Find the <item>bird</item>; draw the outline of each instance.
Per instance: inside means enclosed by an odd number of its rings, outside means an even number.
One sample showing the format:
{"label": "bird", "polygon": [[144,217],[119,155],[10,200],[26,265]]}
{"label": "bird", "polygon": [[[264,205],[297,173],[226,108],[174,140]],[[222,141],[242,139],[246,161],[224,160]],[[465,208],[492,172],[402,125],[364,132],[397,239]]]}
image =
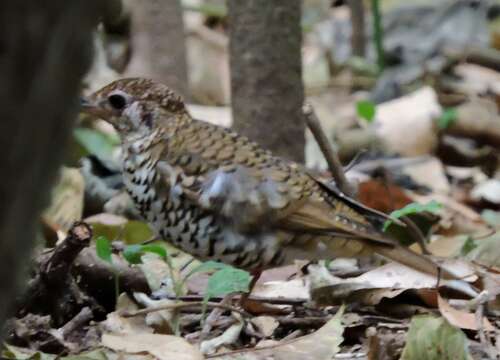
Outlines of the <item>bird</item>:
{"label": "bird", "polygon": [[302,165],[274,155],[251,140],[229,129],[193,118],[189,113],[182,98],[165,85],[146,78],[124,78],[113,82],[81,100],[81,111],[107,121],[115,128],[121,137],[123,175],[125,187],[138,210],[157,235],[198,259],[219,261],[248,271],[255,272],[290,263],[297,259],[313,261],[350,256],[362,256],[375,253],[423,272],[437,276],[449,274],[431,259],[403,247],[380,230],[372,219],[381,215],[345,196],[327,182],[317,177]]}

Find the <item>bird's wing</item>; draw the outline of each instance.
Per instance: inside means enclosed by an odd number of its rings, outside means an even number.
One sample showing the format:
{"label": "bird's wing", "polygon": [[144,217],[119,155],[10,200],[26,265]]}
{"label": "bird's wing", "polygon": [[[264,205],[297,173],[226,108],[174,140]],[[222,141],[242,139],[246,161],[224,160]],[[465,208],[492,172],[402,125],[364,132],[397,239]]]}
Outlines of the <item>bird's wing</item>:
{"label": "bird's wing", "polygon": [[393,240],[373,227],[362,213],[371,210],[364,207],[358,208],[349,202],[344,201],[344,197],[339,198],[335,191],[323,186],[323,184],[319,184],[324,194],[320,202],[311,198],[281,221],[280,226],[286,229],[292,229],[298,232],[315,232],[326,235],[333,234],[326,244],[332,251],[345,254],[340,247],[349,247],[349,240],[337,242],[335,237],[353,238],[364,251],[356,248],[356,252],[374,252],[415,269],[436,276],[442,276],[449,279],[456,279],[455,275],[442,268],[429,258],[401,246]]}

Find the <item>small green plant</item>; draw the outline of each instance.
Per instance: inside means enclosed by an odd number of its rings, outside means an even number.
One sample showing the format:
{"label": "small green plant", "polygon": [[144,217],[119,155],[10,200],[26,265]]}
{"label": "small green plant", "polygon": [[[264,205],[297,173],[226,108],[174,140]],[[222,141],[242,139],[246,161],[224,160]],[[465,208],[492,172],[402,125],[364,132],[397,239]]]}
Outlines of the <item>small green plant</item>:
{"label": "small green plant", "polygon": [[246,271],[226,265],[214,273],[213,272],[208,281],[206,291],[203,299],[202,316],[205,319],[206,310],[206,306],[210,298],[219,296],[223,296],[234,293],[241,292],[245,293],[249,291],[249,285],[251,281],[251,275]]}
{"label": "small green plant", "polygon": [[383,45],[383,29],[382,16],[380,8],[380,0],[371,0],[372,9],[373,27],[373,40],[376,52],[378,69],[380,73],[384,71],[385,65],[385,55]]}
{"label": "small green plant", "polygon": [[169,254],[165,248],[161,245],[149,244],[142,245],[138,244],[134,244],[132,245],[126,246],[122,254],[125,259],[131,264],[138,264],[142,263],[141,257],[146,253],[152,253],[157,255],[166,262],[169,270],[175,294],[178,297],[182,295],[182,287],[183,283],[176,278],[174,268]]}
{"label": "small green plant", "polygon": [[366,122],[370,123],[374,120],[376,113],[376,106],[373,102],[366,100],[361,100],[363,101],[359,101],[356,103],[356,107],[357,115],[362,119],[366,120]]}
{"label": "small green plant", "polygon": [[226,266],[212,274],[208,281],[206,294],[205,296],[207,299],[211,297],[222,296],[233,293],[240,292],[248,292],[251,279],[250,274],[246,271],[229,266]]}
{"label": "small green plant", "polygon": [[455,122],[458,116],[455,108],[446,108],[437,120],[437,125],[440,130],[443,130],[447,128]]}
{"label": "small green plant", "polygon": [[460,254],[461,256],[465,256],[468,254],[478,246],[478,245],[474,239],[470,236],[467,236],[467,238],[463,244],[460,250]]}
{"label": "small green plant", "polygon": [[141,256],[147,253],[154,253],[160,256],[163,260],[167,261],[168,256],[167,252],[165,248],[159,245],[149,244],[145,245],[133,244],[135,245],[130,245],[125,248],[123,252],[124,257],[129,263],[133,264],[137,264],[141,263]]}
{"label": "small green plant", "polygon": [[[441,204],[433,200],[426,204],[413,203],[409,204],[402,208],[394,211],[389,215],[393,219],[397,219],[409,215],[423,212],[427,212],[436,213],[442,208],[442,204]],[[393,222],[392,220],[387,220],[384,224],[383,231],[386,231]]]}
{"label": "small green plant", "polygon": [[100,236],[95,240],[96,248],[96,253],[99,258],[108,263],[112,266],[113,271],[114,275],[115,289],[115,298],[117,302],[119,295],[119,276],[118,272],[113,263],[112,258],[112,249],[110,241],[104,236]]}

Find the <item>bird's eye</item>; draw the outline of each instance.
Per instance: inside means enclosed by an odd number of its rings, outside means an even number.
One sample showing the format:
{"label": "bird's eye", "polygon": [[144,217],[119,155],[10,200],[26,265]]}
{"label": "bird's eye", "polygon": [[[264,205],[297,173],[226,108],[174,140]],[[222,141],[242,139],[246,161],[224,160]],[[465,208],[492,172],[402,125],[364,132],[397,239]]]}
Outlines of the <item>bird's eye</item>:
{"label": "bird's eye", "polygon": [[118,94],[113,94],[108,97],[108,101],[113,108],[117,110],[121,110],[125,107],[127,103],[127,99],[122,95]]}

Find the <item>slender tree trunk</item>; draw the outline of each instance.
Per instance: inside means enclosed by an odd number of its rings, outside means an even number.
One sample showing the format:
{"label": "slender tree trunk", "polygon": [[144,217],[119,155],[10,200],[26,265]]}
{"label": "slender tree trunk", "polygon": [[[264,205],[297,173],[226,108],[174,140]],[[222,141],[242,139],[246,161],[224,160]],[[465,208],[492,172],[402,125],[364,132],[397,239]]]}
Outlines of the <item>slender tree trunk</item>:
{"label": "slender tree trunk", "polygon": [[188,96],[188,84],[185,39],[181,4],[179,0],[131,0],[133,42],[132,43],[132,59],[127,73],[136,76],[150,77],[167,85],[184,96]]}
{"label": "slender tree trunk", "polygon": [[0,7],[0,118],[0,149],[3,155],[0,164],[0,324],[4,323],[21,280],[23,266],[30,256],[35,236],[34,230],[38,215],[49,199],[50,187],[63,157],[65,147],[78,107],[78,96],[82,77],[90,65],[92,49],[92,29],[98,17],[97,0],[52,0],[48,1],[30,0],[1,0]]}
{"label": "slender tree trunk", "polygon": [[301,0],[247,0],[245,1],[228,1],[230,40],[230,57],[232,104],[235,130],[258,142],[278,155],[300,162],[304,161],[305,127],[302,112],[304,96],[301,68]]}
{"label": "slender tree trunk", "polygon": [[352,55],[363,57],[365,56],[365,48],[366,44],[365,37],[365,11],[364,7],[363,0],[349,0],[348,3],[350,9],[351,17],[351,27],[352,25],[351,41]]}

